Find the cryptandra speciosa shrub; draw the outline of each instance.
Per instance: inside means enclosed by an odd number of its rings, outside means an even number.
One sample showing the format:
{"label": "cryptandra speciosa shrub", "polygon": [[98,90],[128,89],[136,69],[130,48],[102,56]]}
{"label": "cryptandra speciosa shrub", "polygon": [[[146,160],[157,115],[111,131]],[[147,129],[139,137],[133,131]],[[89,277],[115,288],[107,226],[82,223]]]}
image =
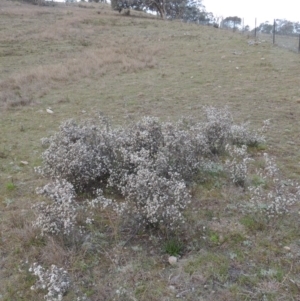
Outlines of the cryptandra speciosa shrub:
{"label": "cryptandra speciosa shrub", "polygon": [[252,146],[257,146],[266,142],[264,135],[267,130],[269,126],[270,122],[269,120],[265,120],[262,127],[256,131],[250,131],[248,127],[250,122],[239,125],[233,124],[231,127],[231,135],[232,143],[239,146],[243,145]]}
{"label": "cryptandra speciosa shrub", "polygon": [[114,140],[113,133],[103,121],[97,126],[87,122],[79,126],[74,120],[68,120],[60,126],[60,131],[50,138],[42,141],[44,145],[48,145],[48,149],[42,154],[43,163],[42,167],[36,169],[37,171],[44,176],[55,178],[63,178],[72,184],[77,191],[84,191],[89,187],[93,186],[95,181],[98,181],[107,177],[109,173],[112,152],[111,151]]}
{"label": "cryptandra speciosa shrub", "polygon": [[67,272],[63,268],[59,268],[55,265],[51,265],[50,269],[46,269],[36,263],[35,263],[30,267],[29,271],[38,277],[38,281],[31,288],[32,290],[43,289],[49,292],[43,297],[47,301],[62,301],[63,297],[67,292],[71,284],[70,278]]}
{"label": "cryptandra speciosa shrub", "polygon": [[207,138],[208,143],[210,150],[213,154],[217,154],[223,152],[227,143],[230,138],[232,123],[233,125],[233,120],[231,115],[227,107],[222,110],[212,107],[205,107],[206,118],[206,122],[204,124],[204,133]]}
{"label": "cryptandra speciosa shrub", "polygon": [[[225,145],[265,141],[263,136],[249,130],[245,125],[236,126],[228,109],[218,109],[211,107],[204,108],[205,120],[200,122],[191,118],[183,119],[175,123],[167,122],[163,123],[153,117],[144,117],[139,121],[126,127],[112,129],[108,122],[102,118],[98,123],[86,122],[79,124],[73,120],[67,121],[61,125],[58,133],[48,139],[43,139],[43,143],[49,146],[42,155],[43,165],[36,170],[43,175],[57,180],[53,184],[46,186],[39,191],[53,200],[51,204],[42,203],[35,206],[38,213],[38,217],[34,225],[41,228],[42,233],[67,234],[72,230],[76,221],[78,206],[75,201],[77,192],[86,192],[95,196],[93,200],[86,203],[95,206],[110,207],[121,215],[131,217],[140,224],[164,225],[174,227],[184,221],[182,213],[190,201],[189,186],[202,169],[206,172],[210,167],[215,168],[218,158],[216,154],[225,154]],[[246,147],[239,148],[233,147],[231,151],[232,160],[227,162],[226,166],[230,173],[233,182],[244,186],[247,174],[247,164],[249,160]],[[118,202],[104,197],[103,192],[109,186],[116,192],[124,197],[124,202]],[[91,218],[87,216],[87,221],[92,222]]]}
{"label": "cryptandra speciosa shrub", "polygon": [[91,209],[99,207],[104,209],[108,206],[118,214],[129,217],[133,222],[139,225],[148,225],[160,227],[162,226],[171,228],[176,228],[179,224],[184,222],[182,212],[190,202],[190,195],[184,182],[180,177],[176,178],[177,174],[172,174],[169,179],[158,175],[155,171],[143,168],[139,168],[137,173],[129,175],[125,185],[121,192],[125,199],[125,203],[120,203],[104,197],[101,189],[97,189],[97,198],[87,202]]}
{"label": "cryptandra speciosa shrub", "polygon": [[275,162],[274,158],[270,158],[268,154],[264,153],[263,158],[264,156],[265,166],[256,172],[257,174],[265,180],[269,189],[265,188],[263,183],[257,187],[249,187],[250,195],[250,204],[255,210],[260,211],[266,213],[269,218],[284,214],[289,212],[291,206],[300,201],[300,186],[298,183],[291,180],[283,180],[280,175],[279,170]]}
{"label": "cryptandra speciosa shrub", "polygon": [[144,160],[149,161],[147,165],[154,163],[158,150],[162,147],[163,141],[162,126],[158,119],[153,117],[144,117],[141,121],[131,125],[127,128],[123,130],[115,130],[114,135],[115,139],[115,143],[111,150],[114,159],[111,162],[109,173],[109,182],[110,186],[118,188],[120,190],[126,183],[127,176],[136,172],[136,168],[142,164],[145,164]]}
{"label": "cryptandra speciosa shrub", "polygon": [[231,180],[237,185],[244,187],[246,184],[246,182],[248,174],[248,163],[254,160],[249,157],[249,155],[247,152],[247,146],[245,145],[240,146],[242,147],[238,147],[234,145],[232,146],[227,144],[225,148],[231,158],[226,160],[225,165],[225,169],[229,172]]}
{"label": "cryptandra speciosa shrub", "polygon": [[63,179],[64,180],[56,180],[52,183],[47,184],[42,188],[37,189],[37,193],[44,196],[49,197],[51,201],[47,203],[43,202],[36,204],[33,207],[37,213],[37,219],[33,222],[33,226],[41,229],[41,235],[48,234],[57,234],[62,233],[66,235],[70,234],[74,227],[76,222],[77,209],[77,205],[75,201],[75,191],[72,185]]}
{"label": "cryptandra speciosa shrub", "polygon": [[210,152],[208,140],[203,130],[203,123],[193,123],[192,120],[181,120],[174,124],[169,122],[162,125],[163,129],[164,143],[157,155],[156,162],[156,169],[160,174],[179,173],[186,182],[190,182],[193,180],[193,176],[199,171],[200,165],[204,158],[208,156]]}
{"label": "cryptandra speciosa shrub", "polygon": [[187,190],[186,185],[179,175],[175,173],[171,174],[169,179],[158,175],[157,173],[146,168],[139,168],[136,174],[133,174],[129,176],[127,183],[122,192],[129,205],[128,210],[129,214],[134,217],[141,223],[153,225],[164,225],[170,228],[174,228],[176,224],[184,222],[183,217],[181,213],[190,202],[190,196]]}

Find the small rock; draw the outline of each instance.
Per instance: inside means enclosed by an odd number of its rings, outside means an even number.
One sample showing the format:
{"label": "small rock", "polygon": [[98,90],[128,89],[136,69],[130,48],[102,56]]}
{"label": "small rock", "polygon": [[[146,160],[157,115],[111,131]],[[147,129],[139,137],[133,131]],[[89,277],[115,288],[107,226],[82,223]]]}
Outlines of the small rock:
{"label": "small rock", "polygon": [[20,161],[20,163],[22,163],[24,165],[28,165],[28,162],[26,161]]}
{"label": "small rock", "polygon": [[177,261],[177,257],[173,256],[170,256],[168,259],[168,260],[171,266],[172,264],[172,266],[176,265]]}
{"label": "small rock", "polygon": [[239,68],[240,67],[236,67],[237,71]]}
{"label": "small rock", "polygon": [[168,287],[171,291],[175,292],[174,291],[176,290],[175,286],[171,285]]}
{"label": "small rock", "polygon": [[142,248],[138,246],[133,246],[130,248],[134,251],[138,252],[138,251],[142,250]]}
{"label": "small rock", "polygon": [[286,247],[285,245],[284,250],[289,251],[291,250],[291,248],[287,246]]}
{"label": "small rock", "polygon": [[219,242],[222,243],[225,241],[224,237],[221,233],[219,236]]}
{"label": "small rock", "polygon": [[51,114],[55,113],[50,109],[46,109],[47,113]]}

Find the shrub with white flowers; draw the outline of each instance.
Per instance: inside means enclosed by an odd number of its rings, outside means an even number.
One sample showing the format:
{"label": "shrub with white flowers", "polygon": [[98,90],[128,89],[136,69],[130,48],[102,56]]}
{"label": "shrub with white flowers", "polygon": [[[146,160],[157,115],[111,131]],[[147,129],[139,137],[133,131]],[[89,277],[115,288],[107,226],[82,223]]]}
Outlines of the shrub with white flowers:
{"label": "shrub with white flowers", "polygon": [[109,207],[113,209],[117,214],[129,216],[138,223],[145,225],[168,225],[171,229],[183,221],[182,212],[190,202],[190,196],[185,183],[178,173],[170,173],[167,177],[159,173],[156,169],[156,162],[150,158],[149,151],[143,150],[134,154],[129,159],[131,164],[136,167],[133,172],[124,174],[120,185],[116,185],[120,192],[125,197],[125,202],[121,203],[104,197],[101,189],[97,189],[97,198],[89,202],[90,207],[99,206],[103,208]]}
{"label": "shrub with white flowers", "polygon": [[231,136],[232,142],[234,145],[238,145],[257,146],[260,144],[264,144],[266,141],[264,134],[267,131],[270,124],[270,120],[264,120],[263,125],[259,130],[255,131],[251,131],[249,128],[249,121],[248,123],[244,123],[240,125],[234,124],[233,123],[230,130],[231,132]]}
{"label": "shrub with white flowers", "polygon": [[139,168],[137,173],[129,176],[127,183],[122,192],[129,205],[127,209],[128,213],[141,223],[151,225],[165,225],[172,228],[180,223],[184,222],[182,212],[190,202],[190,197],[185,184],[178,174],[174,173],[170,175],[169,179],[158,175],[155,171],[143,168]]}
{"label": "shrub with white flowers", "polygon": [[248,174],[248,163],[254,160],[249,157],[249,155],[247,152],[247,146],[245,145],[240,146],[242,147],[238,147],[234,145],[232,146],[227,144],[226,147],[226,152],[227,150],[229,154],[231,158],[231,160],[227,159],[225,163],[225,169],[229,172],[231,180],[237,185],[244,187],[245,186]]}
{"label": "shrub with white flowers", "polygon": [[215,154],[223,152],[228,141],[230,139],[231,129],[233,122],[232,116],[226,106],[224,109],[219,109],[210,106],[205,108],[206,118],[207,119],[204,125],[204,133],[207,139],[211,152]]}
{"label": "shrub with white flowers", "polygon": [[96,190],[96,198],[95,198],[91,200],[87,200],[86,205],[87,205],[87,209],[91,211],[91,216],[93,216],[93,210],[97,208],[106,209],[107,207],[112,209],[114,211],[119,215],[121,216],[125,211],[128,205],[124,202],[118,202],[112,199],[104,197],[103,192],[104,191],[100,188]]}
{"label": "shrub with white flowers", "polygon": [[147,116],[142,118],[141,120],[136,123],[129,126],[126,130],[126,134],[123,138],[123,147],[127,149],[130,153],[134,153],[142,150],[143,149],[149,151],[149,155],[152,157],[156,154],[163,143],[164,139],[162,131],[162,126],[158,118],[152,117]]}
{"label": "shrub with white flowers", "polygon": [[193,120],[185,119],[175,123],[163,123],[162,127],[163,127],[164,144],[158,153],[156,159],[156,170],[161,174],[165,176],[170,173],[179,173],[186,182],[189,182],[193,180],[193,176],[199,171],[200,164],[204,157],[210,155],[210,152],[208,140],[204,132],[203,123],[194,123]]}
{"label": "shrub with white flowers", "polygon": [[77,209],[77,205],[75,201],[75,192],[73,186],[65,180],[55,180],[55,182],[47,184],[42,188],[37,189],[37,193],[46,196],[51,199],[50,203],[42,202],[34,205],[33,207],[37,214],[37,219],[33,222],[33,226],[41,229],[41,235],[50,234],[57,234],[61,233],[66,234],[70,234],[75,225],[76,221]]}
{"label": "shrub with white flowers", "polygon": [[268,181],[268,189],[265,189],[262,184],[257,187],[249,187],[250,195],[250,203],[256,210],[261,211],[266,213],[269,218],[288,213],[290,210],[291,206],[300,201],[300,186],[298,183],[291,180],[283,180],[280,175],[279,170],[275,162],[274,158],[270,158],[268,154],[264,153],[263,158],[264,156],[265,166],[256,172],[257,174],[265,180]]}
{"label": "shrub with white flowers", "polygon": [[43,297],[47,301],[61,301],[69,289],[71,284],[71,281],[67,271],[62,268],[58,268],[56,265],[52,265],[49,270],[44,268],[40,265],[35,263],[30,267],[29,271],[39,278],[37,281],[31,288],[32,290],[43,289],[49,292]]}
{"label": "shrub with white flowers", "polygon": [[[76,192],[88,192],[94,196],[93,200],[86,202],[89,209],[96,205],[104,208],[109,207],[122,216],[128,216],[139,223],[145,225],[166,225],[174,227],[183,222],[183,212],[190,201],[189,187],[195,179],[211,169],[220,171],[224,170],[216,154],[225,154],[225,145],[232,159],[226,161],[225,167],[234,183],[244,186],[247,178],[247,167],[250,159],[245,146],[239,147],[231,145],[244,143],[249,144],[264,141],[264,137],[257,132],[252,132],[244,125],[238,126],[233,123],[233,119],[227,108],[219,109],[212,107],[204,108],[205,121],[200,122],[192,118],[183,119],[175,123],[167,122],[163,123],[154,117],[144,117],[139,121],[122,128],[112,129],[108,121],[102,118],[97,122],[86,122],[79,124],[73,120],[69,120],[61,125],[58,133],[51,137],[43,140],[43,144],[49,146],[42,155],[43,165],[36,170],[43,175],[56,179],[54,183],[45,186],[37,192],[47,196],[53,201],[49,204],[43,202],[34,206],[38,214],[34,225],[41,228],[42,234],[69,234],[76,224],[76,217],[79,206],[76,202]],[[123,202],[113,200],[105,197],[103,192],[107,187],[124,197]],[[92,210],[87,210],[86,223],[93,223]]]}
{"label": "shrub with white flowers", "polygon": [[91,186],[97,181],[103,180],[108,176],[112,153],[111,151],[114,138],[112,136],[114,132],[110,130],[108,126],[102,122],[97,126],[87,122],[79,126],[74,120],[69,120],[60,125],[60,131],[48,139],[43,139],[43,144],[48,145],[48,149],[42,154],[43,165],[35,170],[43,175],[54,178],[63,178],[72,184],[77,191],[82,191]]}

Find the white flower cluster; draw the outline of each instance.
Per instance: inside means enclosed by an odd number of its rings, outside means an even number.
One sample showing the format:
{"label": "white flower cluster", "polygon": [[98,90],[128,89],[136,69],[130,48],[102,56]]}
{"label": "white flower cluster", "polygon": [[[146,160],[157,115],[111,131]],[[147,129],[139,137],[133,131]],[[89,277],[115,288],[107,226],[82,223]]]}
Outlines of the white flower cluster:
{"label": "white flower cluster", "polygon": [[170,173],[179,173],[184,180],[188,182],[192,180],[194,175],[199,171],[200,165],[204,158],[210,155],[209,143],[204,131],[204,127],[202,123],[193,123],[192,119],[188,120],[181,120],[175,124],[169,123],[164,123],[162,127],[164,139],[164,144],[157,155],[156,162],[156,169],[161,174],[167,175]]}
{"label": "white flower cluster", "polygon": [[97,189],[97,198],[89,202],[90,207],[94,207],[99,206],[103,208],[110,207],[118,214],[129,216],[140,223],[146,225],[167,225],[172,228],[184,221],[181,213],[190,201],[190,197],[185,183],[179,174],[175,173],[170,173],[167,178],[163,175],[159,175],[159,171],[155,170],[156,164],[155,160],[151,159],[149,151],[143,150],[130,156],[128,163],[135,167],[133,171],[129,173],[124,173],[119,185],[108,182],[117,187],[125,198],[124,203],[105,198],[101,189]]}
{"label": "white flower cluster", "polygon": [[52,265],[50,269],[46,269],[36,263],[35,263],[30,267],[29,271],[39,278],[38,279],[34,286],[31,287],[32,290],[43,289],[47,290],[49,292],[43,297],[47,301],[62,301],[63,297],[67,292],[70,287],[71,283],[70,278],[67,272],[63,268],[59,268],[55,265]]}
{"label": "white flower cluster", "polygon": [[248,168],[249,162],[254,161],[249,156],[247,152],[247,146],[243,144],[240,148],[234,145],[232,146],[228,144],[226,146],[226,150],[229,154],[231,158],[231,160],[226,160],[225,165],[225,169],[229,172],[231,180],[236,184],[243,187],[245,186],[248,174]]}
{"label": "white flower cluster", "polygon": [[136,174],[129,175],[127,183],[123,190],[124,197],[130,206],[128,208],[129,213],[142,223],[157,225],[164,224],[171,228],[175,227],[176,224],[184,222],[183,217],[181,213],[190,202],[190,196],[187,190],[186,185],[179,175],[175,174],[171,174],[169,179],[158,175],[155,171],[143,168],[140,168]]}
{"label": "white flower cluster", "polygon": [[126,130],[126,134],[122,143],[125,148],[131,153],[139,152],[143,149],[149,151],[149,155],[152,157],[156,154],[163,143],[164,139],[162,131],[161,123],[159,122],[158,118],[152,117],[142,117],[142,120],[130,126]]}
{"label": "white flower cluster", "polygon": [[93,184],[96,181],[107,176],[109,167],[112,146],[110,144],[115,140],[111,136],[112,132],[105,124],[100,122],[99,126],[92,125],[87,122],[83,125],[79,125],[73,120],[68,120],[60,126],[60,131],[48,139],[42,139],[42,143],[49,145],[48,149],[42,154],[43,166],[36,169],[36,171],[46,176],[57,178],[62,178],[73,184],[76,190],[82,191]]}
{"label": "white flower cluster", "polygon": [[250,131],[248,127],[250,123],[245,123],[240,125],[234,124],[231,127],[231,135],[232,143],[236,145],[258,146],[260,144],[264,144],[266,141],[264,134],[267,130],[270,123],[270,121],[269,120],[265,120],[263,126],[263,127],[256,131]]}
{"label": "white flower cluster", "polygon": [[206,107],[205,109],[207,121],[204,126],[204,132],[208,142],[211,152],[215,154],[223,152],[227,143],[230,138],[233,121],[232,117],[227,107],[222,110],[212,107]]}
{"label": "white flower cluster", "polygon": [[116,202],[116,201],[111,199],[105,198],[103,194],[103,190],[99,188],[99,189],[96,190],[96,198],[91,200],[87,200],[87,209],[90,209],[91,211],[90,215],[93,216],[93,209],[98,208],[106,209],[108,207],[112,208],[117,214],[121,216],[124,212],[126,210],[127,204],[125,203],[120,202]]}
{"label": "white flower cluster", "polygon": [[261,177],[265,179],[269,178],[273,179],[273,182],[278,182],[279,180],[278,178],[279,174],[279,170],[276,163],[274,158],[268,157],[270,156],[266,153],[264,153],[263,156],[265,162],[265,166],[263,170],[258,171],[258,173]]}
{"label": "white flower cluster", "polygon": [[54,182],[46,185],[42,188],[37,189],[37,193],[46,196],[51,199],[51,203],[47,203],[43,202],[37,204],[33,206],[37,213],[37,219],[33,222],[33,226],[37,227],[41,229],[41,235],[50,234],[57,234],[61,233],[66,234],[70,234],[75,225],[76,221],[77,209],[77,205],[75,201],[75,192],[73,186],[65,180],[57,180]]}
{"label": "white flower cluster", "polygon": [[282,180],[280,177],[279,170],[276,164],[274,159],[269,157],[267,153],[264,153],[265,167],[257,172],[265,181],[269,181],[268,189],[264,189],[263,185],[259,185],[258,187],[249,187],[249,189],[251,196],[250,202],[256,209],[267,213],[268,217],[272,218],[272,217],[283,214],[288,213],[292,205],[300,201],[300,185],[292,180]]}

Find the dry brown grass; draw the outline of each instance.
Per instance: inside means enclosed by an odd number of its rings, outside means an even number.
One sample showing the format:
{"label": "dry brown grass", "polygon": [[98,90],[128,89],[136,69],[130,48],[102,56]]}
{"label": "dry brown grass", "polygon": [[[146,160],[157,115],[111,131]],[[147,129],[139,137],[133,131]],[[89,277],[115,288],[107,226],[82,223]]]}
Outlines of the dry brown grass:
{"label": "dry brown grass", "polygon": [[70,53],[70,57],[64,59],[63,63],[58,63],[46,65],[41,65],[23,70],[0,82],[0,102],[7,107],[30,104],[35,99],[39,99],[48,94],[50,90],[64,83],[76,82],[88,78],[99,78],[109,72],[117,74],[124,72],[136,72],[145,68],[153,68],[156,64],[155,56],[159,50],[157,46],[145,48],[145,45],[133,46],[127,45],[121,41],[120,45],[113,47],[109,47],[97,50],[93,49],[84,50],[76,55]]}
{"label": "dry brown grass", "polygon": [[[263,221],[259,227],[241,225],[240,214],[229,208],[241,200],[244,192],[206,185],[195,188],[193,210],[189,213],[190,227],[185,234],[179,234],[185,245],[183,256],[176,267],[170,267],[162,248],[164,237],[139,234],[131,239],[132,229],[120,230],[118,221],[107,215],[94,230],[100,235],[92,245],[67,242],[39,237],[31,225],[32,216],[31,205],[40,199],[33,191],[44,182],[33,171],[33,167],[40,165],[41,148],[39,139],[53,134],[61,122],[69,118],[83,119],[95,116],[100,110],[119,124],[127,119],[136,119],[144,115],[155,115],[165,120],[190,115],[199,116],[203,105],[230,106],[236,121],[249,120],[256,129],[264,119],[272,119],[266,151],[276,156],[285,176],[298,179],[300,174],[300,142],[299,135],[300,121],[299,55],[264,42],[249,47],[246,37],[235,33],[177,22],[164,22],[142,13],[132,12],[130,17],[121,16],[103,4],[93,4],[91,9],[81,8],[77,5],[48,7],[33,6],[11,1],[0,1],[0,8],[0,160],[0,291],[4,300],[28,300],[43,299],[44,292],[35,293],[29,290],[35,279],[27,273],[28,265],[35,261],[47,266],[52,264],[65,265],[80,289],[93,300],[114,300],[116,289],[125,288],[129,294],[122,300],[177,300],[184,297],[188,300],[262,300],[264,294],[271,300],[297,300],[300,267],[292,262],[299,262],[299,226],[298,205],[290,216],[269,224]],[[271,268],[279,272],[276,277],[261,276],[259,271]],[[64,300],[74,300],[76,293],[71,291]],[[287,245],[291,247],[290,255],[282,248]],[[15,185],[15,189],[6,189],[11,181]],[[244,245],[241,240],[252,242],[251,246]],[[45,112],[50,106],[55,114]],[[249,221],[260,222],[250,215]],[[126,248],[121,245],[128,240]],[[207,232],[203,232],[203,226],[207,227]]]}
{"label": "dry brown grass", "polygon": [[[65,84],[79,81],[86,78],[98,78],[108,73],[117,74],[124,72],[135,72],[145,68],[152,68],[157,64],[155,57],[162,47],[141,43],[140,39],[133,37],[127,37],[111,30],[110,25],[113,24],[117,26],[119,22],[109,17],[113,12],[108,10],[104,4],[96,6],[105,13],[100,19],[90,18],[90,12],[80,9],[77,5],[72,7],[61,5],[51,8],[33,6],[32,10],[17,3],[13,5],[6,5],[2,15],[6,19],[13,22],[9,25],[3,21],[4,30],[0,36],[0,41],[4,45],[1,57],[7,58],[4,62],[4,77],[0,76],[0,105],[7,107],[30,104],[48,94],[49,90]],[[27,59],[18,59],[18,67],[14,73],[15,60],[11,60],[15,56],[23,56]],[[112,40],[108,38],[112,33],[117,38]]]}

